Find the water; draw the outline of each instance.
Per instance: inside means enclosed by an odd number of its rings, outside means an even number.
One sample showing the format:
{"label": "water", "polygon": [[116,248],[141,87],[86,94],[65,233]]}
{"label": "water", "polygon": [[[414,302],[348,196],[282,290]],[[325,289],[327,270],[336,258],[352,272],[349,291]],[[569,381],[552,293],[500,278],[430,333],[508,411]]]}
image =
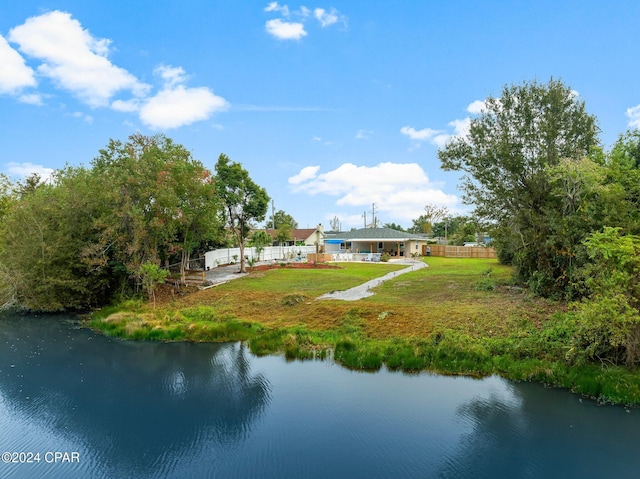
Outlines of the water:
{"label": "water", "polygon": [[0,317],[0,452],[22,452],[17,461],[29,459],[25,453],[39,453],[39,463],[0,463],[0,478],[426,478],[638,477],[640,473],[640,410],[598,405],[563,391],[534,384],[509,382],[495,377],[479,380],[422,374],[412,375],[382,371],[374,374],[349,371],[330,362],[287,362],[281,357],[254,358],[241,344],[168,344],[111,340],[57,317]]}

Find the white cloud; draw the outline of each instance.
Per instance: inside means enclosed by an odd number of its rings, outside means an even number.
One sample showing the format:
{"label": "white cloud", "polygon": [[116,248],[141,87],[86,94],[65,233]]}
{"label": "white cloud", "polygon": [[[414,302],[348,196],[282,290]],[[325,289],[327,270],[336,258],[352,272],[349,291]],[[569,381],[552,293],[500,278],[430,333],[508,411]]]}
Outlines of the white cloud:
{"label": "white cloud", "polygon": [[273,36],[281,40],[298,40],[307,35],[303,24],[298,22],[286,22],[279,19],[273,19],[266,22],[265,27],[266,31]]}
{"label": "white cloud", "polygon": [[11,47],[4,37],[0,35],[0,65],[3,65],[0,69],[0,94],[12,94],[20,92],[23,88],[36,86],[36,82],[34,72],[31,68],[27,66],[23,57]]}
{"label": "white cloud", "polygon": [[74,118],[76,118],[81,119],[90,124],[92,124],[94,119],[91,115],[88,115],[82,112],[75,112],[70,115]]}
{"label": "white cloud", "polygon": [[472,114],[479,114],[486,110],[486,105],[485,101],[477,100],[473,102],[467,107],[467,111]]}
{"label": "white cloud", "polygon": [[463,119],[454,120],[448,124],[454,127],[454,131],[453,136],[458,136],[462,137],[467,135],[469,133],[471,118],[467,117]]}
{"label": "white cloud", "polygon": [[163,89],[155,96],[149,99],[140,109],[140,118],[145,125],[157,129],[169,129],[176,128],[207,119],[214,113],[228,109],[228,102],[223,98],[215,95],[206,87],[194,88],[185,88],[182,84],[172,88]]}
{"label": "white cloud", "polygon": [[315,178],[318,170],[320,169],[320,166],[307,166],[301,170],[298,174],[293,176],[288,179],[288,184],[296,185],[301,183],[306,182]]}
{"label": "white cloud", "polygon": [[316,8],[314,11],[314,15],[316,19],[320,22],[321,26],[324,28],[331,25],[336,23],[339,19],[336,11],[334,7],[328,12],[322,8]]}
{"label": "white cloud", "polygon": [[274,2],[270,2],[264,10],[266,12],[278,12],[282,14],[284,16],[289,16],[290,12],[288,6],[286,5],[281,6],[277,1],[272,1]]}
{"label": "white cloud", "polygon": [[178,84],[184,83],[188,78],[185,71],[182,67],[174,67],[170,66],[160,65],[153,71],[158,75],[165,81],[165,87],[172,87]]}
{"label": "white cloud", "polygon": [[111,105],[112,109],[120,112],[139,113],[140,120],[147,126],[154,129],[171,129],[191,124],[197,121],[208,120],[215,112],[226,111],[229,107],[229,103],[223,98],[214,94],[210,89],[205,87],[193,88],[188,88],[181,84],[188,78],[183,68],[161,65],[153,71],[163,80],[163,88],[154,96],[145,99],[115,100]]}
{"label": "white cloud", "polygon": [[136,99],[129,100],[116,100],[111,104],[111,108],[116,111],[122,112],[126,112],[131,113],[139,111],[141,106],[140,100]]}
{"label": "white cloud", "polygon": [[54,171],[53,169],[45,167],[41,165],[36,165],[29,162],[22,163],[10,162],[7,165],[6,171],[12,176],[15,176],[21,178],[25,178],[29,176],[34,173],[36,173],[40,176],[42,180],[46,180],[50,179]]}
{"label": "white cloud", "polygon": [[[453,127],[453,133],[442,130],[438,130],[427,128],[420,130],[407,126],[401,128],[400,132],[408,137],[415,142],[420,142],[427,141],[439,148],[443,148],[449,140],[455,137],[463,137],[468,135],[471,122],[471,117],[466,117],[462,119],[456,119],[448,123],[448,126]],[[477,100],[468,105],[466,110],[472,114],[482,114],[486,109],[486,105],[485,101]]]}
{"label": "white cloud", "polygon": [[[308,35],[304,24],[310,16],[312,12],[309,8],[302,6],[298,10],[290,11],[288,5],[281,5],[276,1],[272,1],[263,10],[269,13],[279,13],[281,18],[268,20],[265,24],[265,28],[268,33],[278,39],[283,40],[299,40]],[[346,27],[347,21],[345,16],[339,14],[337,10],[333,7],[329,10],[322,8],[314,8],[313,15],[323,29],[341,21]]]}
{"label": "white cloud", "polygon": [[149,87],[139,81],[125,69],[113,65],[108,59],[110,40],[95,38],[66,12],[54,11],[35,17],[28,18],[25,23],[10,30],[9,40],[19,45],[20,52],[42,61],[37,70],[41,74],[53,80],[58,86],[69,91],[92,107],[104,106],[108,105],[110,98],[120,91],[128,91],[138,97],[147,93]]}
{"label": "white cloud", "polygon": [[363,129],[359,129],[355,136],[355,139],[364,140],[368,140],[373,133],[372,131],[367,130]]}
{"label": "white cloud", "polygon": [[33,93],[29,94],[24,94],[19,96],[18,99],[21,103],[29,104],[34,105],[38,105],[38,106],[43,104],[43,100],[41,95]]}
{"label": "white cloud", "polygon": [[403,126],[400,131],[402,134],[407,136],[411,139],[417,141],[422,141],[429,140],[433,138],[438,135],[444,133],[440,130],[436,130],[429,128],[425,128],[421,130],[417,130],[413,127]]}
{"label": "white cloud", "polygon": [[628,125],[631,128],[640,128],[640,104],[633,107],[627,109],[626,116],[630,119]]}
{"label": "white cloud", "polygon": [[288,179],[294,192],[307,194],[311,196],[321,194],[337,197],[335,204],[344,208],[369,207],[374,202],[381,216],[386,218],[390,221],[407,223],[422,214],[425,204],[437,204],[453,210],[458,202],[458,197],[443,192],[438,185],[431,182],[422,168],[416,163],[402,164],[387,162],[372,166],[358,166],[351,163],[346,163],[327,173],[318,174],[319,167],[306,167],[298,174]]}

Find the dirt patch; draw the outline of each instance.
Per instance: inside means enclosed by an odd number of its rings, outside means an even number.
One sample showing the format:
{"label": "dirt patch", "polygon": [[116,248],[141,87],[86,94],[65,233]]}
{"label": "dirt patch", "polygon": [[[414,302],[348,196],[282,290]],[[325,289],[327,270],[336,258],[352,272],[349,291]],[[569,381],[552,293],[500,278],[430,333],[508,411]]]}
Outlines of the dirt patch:
{"label": "dirt patch", "polygon": [[185,285],[181,286],[165,283],[161,284],[158,284],[155,291],[156,305],[167,304],[177,299],[183,298],[194,293],[199,291],[199,288],[195,285]]}

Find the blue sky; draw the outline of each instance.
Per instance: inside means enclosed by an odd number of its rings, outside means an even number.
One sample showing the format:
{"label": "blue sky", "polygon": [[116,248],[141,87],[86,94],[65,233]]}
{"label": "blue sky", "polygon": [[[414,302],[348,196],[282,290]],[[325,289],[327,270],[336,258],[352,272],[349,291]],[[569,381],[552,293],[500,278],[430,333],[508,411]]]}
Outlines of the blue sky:
{"label": "blue sky", "polygon": [[630,127],[640,127],[640,44],[637,33],[640,22],[640,4],[637,0],[605,2],[592,0],[572,1],[336,1],[292,2],[188,0],[109,0],[23,0],[4,4],[0,12],[0,171],[17,180],[31,172],[89,163],[111,139],[125,140],[131,133],[163,133],[191,150],[194,156],[212,170],[220,152],[243,165],[257,183],[266,188],[277,209],[291,214],[303,228],[339,218],[343,229],[364,225],[363,212],[370,222],[373,203],[379,220],[409,226],[428,203],[446,207],[454,214],[470,210],[460,202],[458,174],[441,171],[436,150],[450,136],[461,132],[487,96],[498,95],[505,84],[561,79],[584,99],[588,112],[597,116],[605,148]]}

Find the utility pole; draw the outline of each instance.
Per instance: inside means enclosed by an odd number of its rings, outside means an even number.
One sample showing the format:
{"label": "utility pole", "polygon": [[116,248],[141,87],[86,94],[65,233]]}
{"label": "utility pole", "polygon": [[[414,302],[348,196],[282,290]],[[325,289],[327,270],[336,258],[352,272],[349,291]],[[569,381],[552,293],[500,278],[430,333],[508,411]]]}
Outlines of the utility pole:
{"label": "utility pole", "polygon": [[271,235],[272,245],[274,240],[275,234],[275,213],[274,200],[271,201],[272,213],[272,231]]}

